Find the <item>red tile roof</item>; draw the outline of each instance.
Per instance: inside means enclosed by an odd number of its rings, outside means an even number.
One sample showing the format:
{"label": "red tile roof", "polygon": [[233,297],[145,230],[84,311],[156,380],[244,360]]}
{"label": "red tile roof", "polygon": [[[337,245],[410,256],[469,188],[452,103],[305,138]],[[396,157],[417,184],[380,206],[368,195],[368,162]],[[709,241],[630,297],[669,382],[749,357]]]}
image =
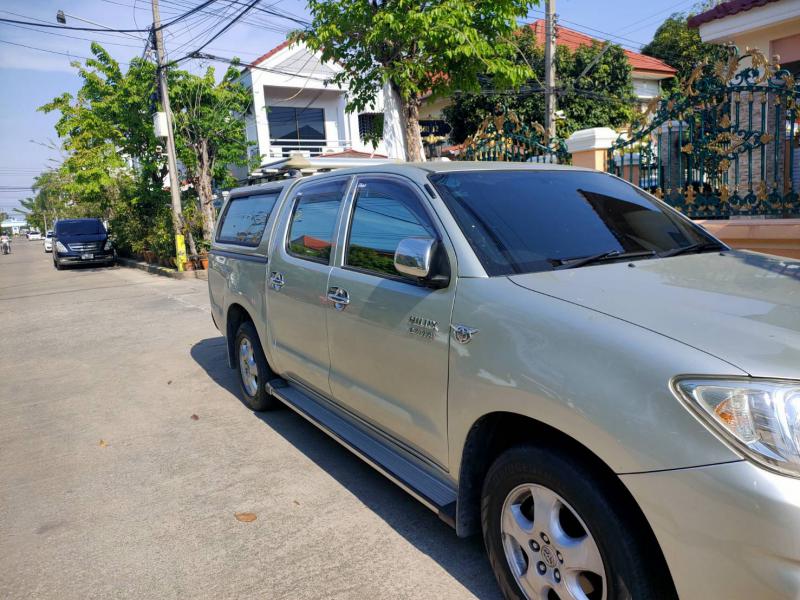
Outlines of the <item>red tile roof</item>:
{"label": "red tile roof", "polygon": [[706,11],[693,16],[688,19],[687,24],[689,27],[696,28],[705,23],[718,19],[733,15],[774,2],[779,0],[732,0],[722,3]]}
{"label": "red tile roof", "polygon": [[255,66],[263,62],[278,52],[289,46],[291,43],[291,39],[287,39],[277,46],[273,48],[266,53],[257,58],[253,61],[244,67]]}
{"label": "red tile roof", "polygon": [[[674,68],[658,59],[625,49],[624,51],[633,71],[644,71],[656,73],[661,73],[666,77],[673,75],[677,72]],[[561,26],[556,26],[557,44],[573,51],[582,46],[590,46],[596,43],[602,43],[602,41],[577,31]],[[528,25],[534,33],[538,43],[544,43],[545,37],[545,19],[540,19]]]}
{"label": "red tile roof", "polygon": [[290,242],[294,244],[299,244],[307,248],[317,250],[322,250],[331,247],[331,243],[321,239],[306,235],[302,235]]}

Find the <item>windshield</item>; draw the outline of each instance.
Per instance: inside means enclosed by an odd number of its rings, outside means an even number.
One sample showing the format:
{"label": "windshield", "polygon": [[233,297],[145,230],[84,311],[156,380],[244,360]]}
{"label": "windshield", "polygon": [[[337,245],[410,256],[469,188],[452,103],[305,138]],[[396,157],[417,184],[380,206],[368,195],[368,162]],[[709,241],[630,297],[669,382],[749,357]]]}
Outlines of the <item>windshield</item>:
{"label": "windshield", "polygon": [[681,247],[715,241],[708,234],[688,220],[668,209],[637,188],[623,181],[599,172],[564,170],[483,170],[434,174],[430,177],[490,276],[551,270],[571,260],[607,253],[652,255]]}
{"label": "windshield", "polygon": [[93,235],[106,233],[101,221],[97,219],[86,219],[84,220],[73,220],[57,221],[55,231],[57,236],[74,235]]}

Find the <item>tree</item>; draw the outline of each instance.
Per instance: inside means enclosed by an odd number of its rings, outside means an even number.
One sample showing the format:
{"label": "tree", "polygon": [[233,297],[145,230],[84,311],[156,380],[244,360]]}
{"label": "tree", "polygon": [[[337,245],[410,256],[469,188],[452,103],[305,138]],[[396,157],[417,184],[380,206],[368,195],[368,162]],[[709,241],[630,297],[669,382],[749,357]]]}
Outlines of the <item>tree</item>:
{"label": "tree", "polygon": [[[573,52],[563,46],[557,46],[555,57],[557,80],[558,108],[564,112],[565,118],[556,122],[558,136],[565,137],[579,129],[601,126],[618,127],[630,122],[633,116],[635,99],[631,79],[631,68],[622,48],[612,43],[608,49],[598,42],[590,46],[581,46]],[[500,106],[513,111],[526,123],[544,123],[544,104],[543,87],[539,82],[544,79],[544,47],[529,27],[518,33],[518,61],[529,65],[535,75],[517,91],[503,90],[491,76],[486,78],[486,92],[456,94],[451,105],[444,109],[445,117],[452,128],[451,137],[455,143],[461,143],[467,137],[475,133],[482,121]]]}
{"label": "tree", "polygon": [[215,220],[215,213],[213,205],[213,183],[221,184],[232,183],[232,177],[228,169],[230,165],[244,166],[248,164],[247,152],[249,144],[241,121],[233,115],[242,115],[250,108],[251,98],[247,88],[238,82],[240,72],[232,65],[227,71],[220,83],[216,84],[213,68],[208,68],[202,77],[179,71],[175,73],[170,91],[176,131],[176,144],[179,157],[186,169],[200,199],[204,240],[211,242]]}
{"label": "tree", "polygon": [[667,81],[662,82],[662,88],[666,96],[679,90],[681,81],[685,80],[696,66],[706,62],[709,74],[717,61],[724,60],[728,57],[728,49],[724,46],[706,43],[701,40],[698,29],[687,27],[687,14],[675,13],[665,20],[655,33],[652,41],[642,48],[642,53],[663,60],[676,69],[677,73],[675,77]]}
{"label": "tree", "polygon": [[[154,136],[152,116],[155,109],[156,79],[155,65],[139,58],[133,58],[126,72],[100,45],[92,43],[92,57],[84,63],[73,62],[83,83],[76,96],[65,93],[39,108],[44,112],[61,112],[56,128],[68,155],[61,169],[67,183],[63,192],[75,204],[90,208],[96,215],[114,219],[121,215],[146,223],[150,229],[131,224],[118,223],[130,238],[130,245],[137,243],[133,236],[149,236],[150,232],[161,232],[168,196],[164,189],[167,168],[159,140]],[[232,68],[217,86],[212,68],[202,77],[177,69],[171,69],[168,76],[176,125],[176,142],[180,158],[201,201],[202,225],[200,230],[209,243],[215,215],[211,204],[214,184],[228,184],[232,178],[226,167],[230,164],[244,165],[247,161],[247,145],[243,123],[233,115],[247,110],[249,100],[244,87],[234,81],[236,70]],[[191,252],[196,253],[192,223],[187,219],[183,226]],[[151,243],[168,252],[169,245],[151,237]],[[190,193],[184,195],[184,202],[196,200]],[[184,214],[189,216],[194,212],[190,203]]]}
{"label": "tree", "polygon": [[404,122],[404,136],[410,161],[424,160],[420,144],[419,109],[424,97],[430,93],[433,97],[458,91],[479,89],[479,74],[486,73],[493,76],[499,85],[515,86],[532,76],[529,67],[515,60],[516,46],[513,39],[517,24],[539,0],[431,0],[424,2],[409,0],[309,0],[312,22],[309,28],[297,36],[312,49],[321,52],[323,60],[335,61],[344,68],[332,81],[349,86],[348,110],[359,111],[373,104],[381,87],[386,83],[399,98]]}
{"label": "tree", "polygon": [[25,199],[20,201],[21,208],[15,209],[15,211],[25,215],[29,225],[41,231],[45,231],[52,226],[59,215],[64,213],[66,208],[64,191],[66,187],[66,181],[63,173],[58,170],[44,171],[35,178],[32,190],[36,193],[34,197]]}

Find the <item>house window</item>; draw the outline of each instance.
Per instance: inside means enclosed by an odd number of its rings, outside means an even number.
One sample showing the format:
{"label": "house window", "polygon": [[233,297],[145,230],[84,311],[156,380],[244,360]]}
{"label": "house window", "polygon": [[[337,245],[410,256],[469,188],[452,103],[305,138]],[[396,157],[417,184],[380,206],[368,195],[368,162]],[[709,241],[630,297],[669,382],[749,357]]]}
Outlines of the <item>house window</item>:
{"label": "house window", "polygon": [[358,117],[359,135],[360,139],[366,142],[374,139],[379,140],[383,138],[383,113],[360,113]]}
{"label": "house window", "polygon": [[280,145],[297,144],[299,140],[325,140],[324,110],[319,108],[269,107],[268,112],[268,120],[270,131],[270,136],[274,143]]}

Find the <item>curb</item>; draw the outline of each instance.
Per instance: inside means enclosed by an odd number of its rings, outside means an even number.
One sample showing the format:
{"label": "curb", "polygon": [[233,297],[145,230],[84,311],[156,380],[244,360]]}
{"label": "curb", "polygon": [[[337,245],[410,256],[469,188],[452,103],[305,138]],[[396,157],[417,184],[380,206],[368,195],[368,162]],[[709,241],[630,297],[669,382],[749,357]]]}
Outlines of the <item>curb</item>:
{"label": "curb", "polygon": [[208,280],[208,274],[206,270],[197,270],[180,272],[170,268],[118,256],[115,262],[120,266],[142,270],[150,273],[175,279],[189,279]]}

